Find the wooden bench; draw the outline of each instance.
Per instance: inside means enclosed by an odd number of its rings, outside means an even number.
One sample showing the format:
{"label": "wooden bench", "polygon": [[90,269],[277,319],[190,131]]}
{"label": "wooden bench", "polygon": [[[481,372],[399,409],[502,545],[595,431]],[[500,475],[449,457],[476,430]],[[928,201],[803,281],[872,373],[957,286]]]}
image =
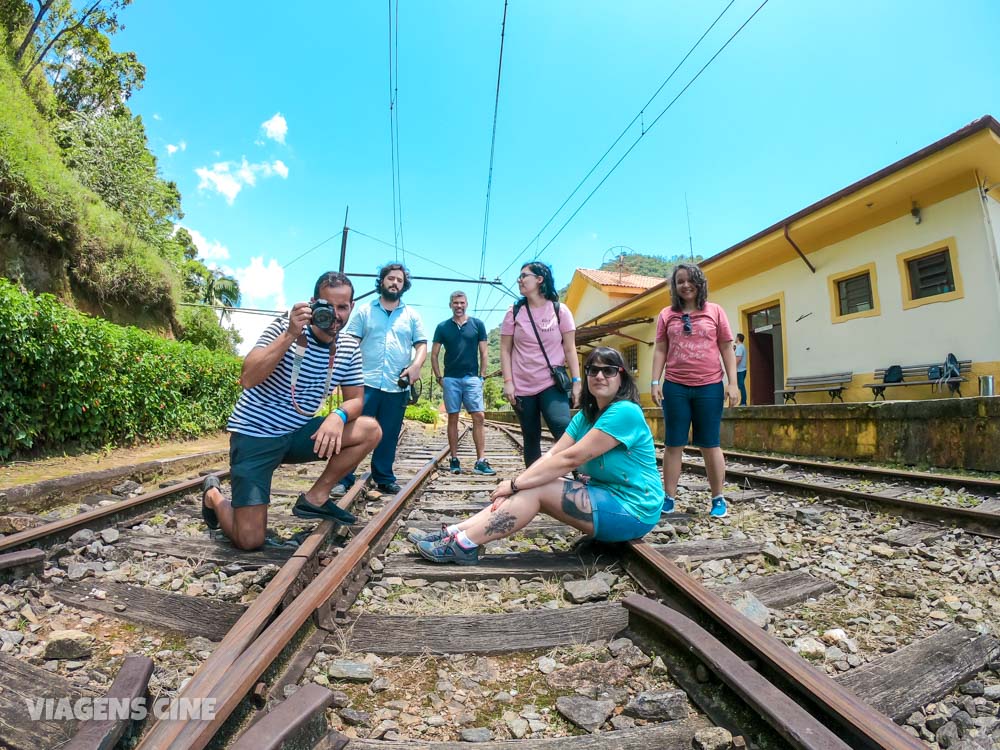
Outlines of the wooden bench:
{"label": "wooden bench", "polygon": [[843,402],[842,393],[846,385],[850,383],[853,376],[853,372],[845,372],[823,375],[792,377],[787,378],[785,389],[775,390],[775,395],[782,395],[784,405],[790,402],[797,403],[796,398],[797,393],[827,391],[831,399],[831,403],[838,398]]}
{"label": "wooden bench", "polygon": [[930,368],[935,366],[942,367],[942,362],[902,366],[903,379],[901,382],[889,383],[884,382],[885,373],[888,368],[877,369],[874,374],[876,382],[863,385],[864,387],[871,388],[874,396],[873,400],[877,401],[880,396],[885,400],[885,389],[895,387],[930,386],[939,388],[944,385],[948,386],[950,393],[957,394],[961,397],[961,384],[969,379],[963,376],[971,372],[972,360],[959,360],[960,376],[944,379],[928,379],[927,375]]}

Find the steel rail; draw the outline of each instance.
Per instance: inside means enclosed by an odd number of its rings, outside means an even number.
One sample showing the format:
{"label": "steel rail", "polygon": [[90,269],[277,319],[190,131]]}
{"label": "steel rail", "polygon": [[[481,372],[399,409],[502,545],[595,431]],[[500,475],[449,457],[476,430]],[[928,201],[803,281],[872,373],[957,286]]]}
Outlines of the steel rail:
{"label": "steel rail", "polygon": [[[914,481],[960,488],[975,488],[1000,493],[1000,481],[987,478],[933,473],[847,463],[833,463],[793,457],[782,457],[725,449],[725,457],[743,461],[758,461],[764,463],[780,464],[822,471],[836,471],[845,473]],[[695,453],[698,448],[686,447],[684,452]]]}
{"label": "steel rail", "polygon": [[214,718],[187,722],[159,722],[153,730],[164,724],[165,730],[155,734],[151,731],[139,745],[139,750],[164,750],[168,748],[199,750],[205,747],[262,674],[313,612],[332,596],[357,565],[365,559],[371,542],[387,524],[393,522],[403,506],[449,452],[447,445],[429,460],[382,511],[363,528],[318,575],[238,657],[204,697],[215,702]]}
{"label": "steel rail", "polygon": [[[205,699],[220,680],[224,679],[226,672],[261,632],[281,605],[287,601],[288,595],[308,565],[317,555],[336,525],[329,519],[320,522],[250,605],[179,694],[178,699]],[[181,722],[164,720],[157,721],[143,739],[143,743],[162,743],[155,746],[170,747],[170,741],[180,730]],[[337,503],[342,508],[349,508],[367,483],[371,473],[366,472]]]}
{"label": "steel rail", "polygon": [[[1000,513],[889,497],[875,493],[836,487],[799,480],[790,479],[757,472],[749,472],[726,467],[726,478],[772,485],[796,490],[834,499],[848,499],[857,502],[874,504],[889,511],[895,511],[931,522],[960,524],[966,531],[990,537],[1000,537]],[[886,476],[915,478],[921,481],[933,481],[933,476],[922,472],[918,475],[898,470]],[[682,468],[701,474],[706,474],[705,464],[682,460]],[[510,434],[517,428],[490,420],[488,422]],[[815,462],[816,466],[829,469],[841,469],[840,465],[832,465]],[[868,473],[877,474],[886,471],[868,466]],[[725,450],[726,456],[735,457],[742,454]],[[657,443],[659,449],[663,444]]]}
{"label": "steel rail", "polygon": [[754,654],[758,661],[791,685],[800,696],[834,723],[853,747],[865,750],[921,750],[926,747],[920,740],[908,734],[888,717],[869,706],[848,690],[812,666],[785,644],[767,633],[735,610],[726,602],[671,562],[647,543],[636,540],[626,543],[632,554],[688,603],[710,619],[737,642]]}
{"label": "steel rail", "polygon": [[[66,536],[77,530],[97,526],[104,526],[115,521],[117,516],[126,515],[172,495],[201,487],[205,476],[195,478],[107,506],[80,513],[68,518],[48,523],[10,535],[0,540],[0,552],[12,551],[45,539],[52,539]],[[229,476],[229,469],[209,473],[222,479]]]}
{"label": "steel rail", "polygon": [[833,732],[777,687],[768,681],[721,642],[686,616],[644,596],[632,594],[620,602],[632,614],[650,623],[711,669],[721,680],[779,734],[798,750],[850,750],[850,746],[837,737]]}
{"label": "steel rail", "polygon": [[[987,511],[934,504],[920,501],[888,497],[874,493],[829,486],[753,472],[747,472],[726,467],[726,476],[733,478],[794,489],[830,498],[853,500],[857,502],[874,504],[886,509],[898,511],[933,522],[953,522],[961,525],[967,531],[990,536],[1000,536],[1000,514]],[[701,474],[706,474],[705,465],[682,460],[682,467]]]}

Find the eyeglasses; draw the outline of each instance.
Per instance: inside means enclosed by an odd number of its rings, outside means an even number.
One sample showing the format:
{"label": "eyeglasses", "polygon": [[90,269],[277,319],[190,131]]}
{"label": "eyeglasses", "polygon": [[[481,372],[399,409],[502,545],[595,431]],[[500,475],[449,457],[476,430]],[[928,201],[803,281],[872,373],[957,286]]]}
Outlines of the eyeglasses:
{"label": "eyeglasses", "polygon": [[528,273],[522,273],[517,277],[518,281],[519,281],[532,276],[537,276],[535,277],[541,278],[538,274]]}
{"label": "eyeglasses", "polygon": [[603,374],[606,379],[609,379],[625,371],[621,366],[605,365],[591,365],[584,368],[586,373],[590,377],[595,377],[599,374]]}
{"label": "eyeglasses", "polygon": [[683,331],[684,335],[692,335],[692,323],[690,315],[691,314],[685,313],[682,314]]}

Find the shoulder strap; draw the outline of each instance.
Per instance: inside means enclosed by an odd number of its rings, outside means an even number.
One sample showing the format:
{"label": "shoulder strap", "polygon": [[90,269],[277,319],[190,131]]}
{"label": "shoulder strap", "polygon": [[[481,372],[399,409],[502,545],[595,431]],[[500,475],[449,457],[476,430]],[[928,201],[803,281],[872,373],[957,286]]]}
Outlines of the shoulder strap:
{"label": "shoulder strap", "polygon": [[530,323],[541,350],[544,358],[549,369],[552,371],[553,367],[549,359],[544,345],[541,340],[539,333],[530,310],[530,305],[526,305]]}

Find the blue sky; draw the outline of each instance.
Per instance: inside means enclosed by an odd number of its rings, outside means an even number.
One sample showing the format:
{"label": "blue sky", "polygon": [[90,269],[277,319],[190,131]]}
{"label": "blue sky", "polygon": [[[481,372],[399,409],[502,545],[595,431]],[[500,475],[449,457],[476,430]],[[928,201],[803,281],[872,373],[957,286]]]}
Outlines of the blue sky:
{"label": "blue sky", "polygon": [[[836,190],[956,130],[982,114],[1000,115],[1000,81],[990,53],[1000,24],[1000,2],[964,0],[945,6],[928,0],[815,2],[808,0],[771,0],[657,123],[543,254],[561,287],[578,267],[597,267],[616,245],[665,256],[687,251],[686,193],[696,253],[710,256]],[[122,15],[127,28],[116,37],[115,48],[135,50],[147,69],[145,88],[130,100],[133,111],[142,116],[163,176],[179,183],[186,217],[206,259],[232,271],[242,282],[245,306],[280,310],[310,296],[315,277],[337,266],[345,206],[352,229],[394,243],[389,120],[389,16],[387,2],[279,3],[139,0]],[[520,263],[534,257],[641,131],[637,124],[536,243],[531,240],[730,0],[601,3],[561,0],[511,0],[508,6],[485,270],[512,287]],[[479,276],[503,0],[398,1],[398,111],[403,257],[416,276]],[[761,2],[737,0],[641,117],[649,125]],[[417,305],[429,328],[449,316],[448,294],[459,285],[476,305],[475,285],[417,281],[405,301]],[[372,273],[397,250],[353,232],[348,242],[347,273]],[[488,327],[496,326],[511,298],[484,289],[478,303]],[[248,347],[268,318],[237,316]],[[338,237],[285,268],[287,263],[332,235]],[[370,279],[357,279],[358,290],[369,289]]]}

